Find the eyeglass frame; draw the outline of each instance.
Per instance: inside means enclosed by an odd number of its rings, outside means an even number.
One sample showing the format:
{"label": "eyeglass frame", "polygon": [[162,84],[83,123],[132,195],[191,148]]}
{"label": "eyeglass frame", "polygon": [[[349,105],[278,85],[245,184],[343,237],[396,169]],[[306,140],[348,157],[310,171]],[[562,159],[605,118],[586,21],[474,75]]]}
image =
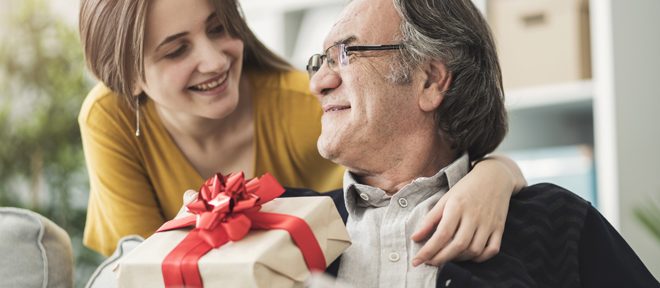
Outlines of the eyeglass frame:
{"label": "eyeglass frame", "polygon": [[309,59],[306,69],[310,78],[319,70],[326,61],[329,66],[327,67],[334,70],[331,63],[325,60],[328,58],[328,51],[333,48],[337,47],[340,49],[338,56],[339,64],[344,67],[348,65],[349,53],[350,52],[379,51],[398,50],[403,48],[403,43],[397,44],[369,45],[358,45],[350,46],[345,43],[338,43],[331,46],[326,49],[323,54],[313,54]]}

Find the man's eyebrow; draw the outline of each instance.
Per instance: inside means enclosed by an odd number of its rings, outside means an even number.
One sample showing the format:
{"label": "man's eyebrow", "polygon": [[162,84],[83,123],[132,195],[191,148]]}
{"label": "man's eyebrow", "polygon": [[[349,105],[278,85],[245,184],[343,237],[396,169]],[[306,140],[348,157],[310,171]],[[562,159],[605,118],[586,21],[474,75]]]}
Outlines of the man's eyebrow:
{"label": "man's eyebrow", "polygon": [[328,48],[324,48],[324,51],[330,47],[336,46],[340,44],[344,44],[347,45],[357,40],[357,37],[353,35],[347,37],[334,42],[333,43],[332,45],[328,46]]}
{"label": "man's eyebrow", "polygon": [[[166,44],[174,41],[188,34],[188,32],[181,32],[167,37],[153,50],[156,51],[162,46]],[[208,23],[212,22],[217,19],[217,15],[216,12],[212,12],[207,18],[205,22],[208,24]]]}
{"label": "man's eyebrow", "polygon": [[335,42],[334,41],[334,45],[341,44],[349,44],[356,41],[357,39],[358,38],[354,35],[352,35],[350,36]]}

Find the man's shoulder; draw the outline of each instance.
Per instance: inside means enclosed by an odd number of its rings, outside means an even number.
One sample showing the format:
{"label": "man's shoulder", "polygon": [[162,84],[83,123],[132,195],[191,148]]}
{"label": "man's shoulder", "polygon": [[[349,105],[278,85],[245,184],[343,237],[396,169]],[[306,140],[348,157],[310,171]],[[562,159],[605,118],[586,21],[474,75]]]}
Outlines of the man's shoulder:
{"label": "man's shoulder", "polygon": [[475,277],[495,286],[518,285],[522,287],[532,287],[544,282],[549,287],[569,287],[580,279],[578,258],[581,239],[586,216],[590,208],[590,204],[565,188],[549,183],[541,183],[524,188],[511,199],[509,210],[506,221],[500,252],[497,256],[483,263],[463,262],[457,263],[461,268],[466,270]]}
{"label": "man's shoulder", "polygon": [[[538,183],[524,188],[511,199],[511,203],[512,207],[520,206],[531,207],[543,206],[548,213],[558,209],[560,210],[564,210],[568,208],[576,209],[581,211],[589,208],[591,204],[574,193],[560,186],[550,183]],[[569,207],[565,207],[559,204],[569,205]]]}
{"label": "man's shoulder", "polygon": [[568,231],[572,231],[570,237],[578,239],[584,224],[585,219],[590,209],[594,209],[589,202],[581,198],[574,193],[562,187],[548,183],[540,183],[522,189],[518,194],[511,198],[508,216],[506,222],[506,229],[509,235],[518,235],[514,238],[520,238],[525,235],[531,238],[546,237],[561,235],[565,235]]}

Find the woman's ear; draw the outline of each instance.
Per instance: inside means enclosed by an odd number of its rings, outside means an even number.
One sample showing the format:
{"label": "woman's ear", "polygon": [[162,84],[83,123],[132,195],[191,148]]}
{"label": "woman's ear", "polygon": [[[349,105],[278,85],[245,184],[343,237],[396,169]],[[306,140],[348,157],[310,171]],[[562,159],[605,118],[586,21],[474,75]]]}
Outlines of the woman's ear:
{"label": "woman's ear", "polygon": [[424,74],[426,78],[425,81],[422,94],[419,100],[420,107],[423,111],[430,112],[435,111],[440,105],[444,98],[444,96],[450,85],[452,80],[452,76],[451,74],[443,63],[437,60],[431,60],[426,66],[424,70]]}
{"label": "woman's ear", "polygon": [[132,96],[138,96],[144,92],[143,88],[141,87],[143,86],[142,81],[141,81],[134,83],[132,90]]}

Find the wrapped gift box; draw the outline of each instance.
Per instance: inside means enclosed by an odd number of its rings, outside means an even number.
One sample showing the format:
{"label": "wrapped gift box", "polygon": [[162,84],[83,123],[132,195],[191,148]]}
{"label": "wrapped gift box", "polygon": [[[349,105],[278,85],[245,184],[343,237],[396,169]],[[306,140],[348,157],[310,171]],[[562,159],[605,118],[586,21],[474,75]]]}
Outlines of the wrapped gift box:
{"label": "wrapped gift box", "polygon": [[[247,236],[240,241],[227,243],[222,246],[207,253],[198,262],[199,271],[205,287],[301,287],[310,274],[299,248],[295,244],[286,230],[251,230]],[[263,205],[261,212],[285,214],[301,218],[309,225],[323,252],[327,266],[333,262],[350,244],[348,234],[331,198],[327,197],[301,197],[297,198],[277,198]],[[175,248],[179,242],[183,240],[191,229],[183,229],[157,233],[147,239],[120,262],[118,268],[119,287],[164,287],[161,265],[167,254]]]}

